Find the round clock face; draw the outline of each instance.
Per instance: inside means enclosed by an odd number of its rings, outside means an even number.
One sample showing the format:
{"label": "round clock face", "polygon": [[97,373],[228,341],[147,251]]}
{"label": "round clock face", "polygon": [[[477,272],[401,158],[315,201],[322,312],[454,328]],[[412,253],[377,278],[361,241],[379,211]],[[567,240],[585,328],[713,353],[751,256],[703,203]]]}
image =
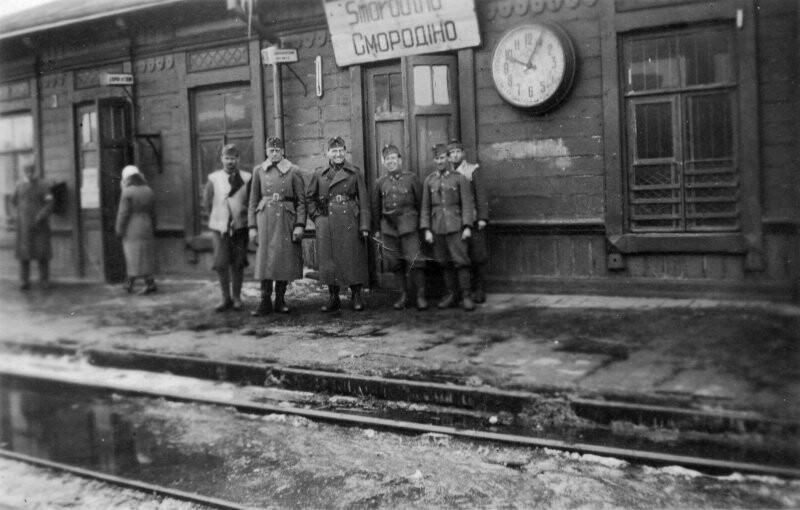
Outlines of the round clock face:
{"label": "round clock face", "polygon": [[555,25],[540,23],[532,23],[513,28],[504,34],[496,46],[492,58],[492,74],[496,88],[504,99],[517,106],[529,108],[535,111],[545,111],[555,106],[564,98],[571,87],[575,71],[575,60],[574,49],[569,38],[564,31]]}

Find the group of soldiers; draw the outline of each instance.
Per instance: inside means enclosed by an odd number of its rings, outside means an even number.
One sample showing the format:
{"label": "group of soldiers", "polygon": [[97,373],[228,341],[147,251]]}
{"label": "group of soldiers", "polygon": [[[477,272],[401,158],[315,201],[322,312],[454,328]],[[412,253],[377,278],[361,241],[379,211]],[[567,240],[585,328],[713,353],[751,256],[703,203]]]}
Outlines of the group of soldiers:
{"label": "group of soldiers", "polygon": [[341,309],[340,293],[343,286],[350,287],[352,310],[363,310],[362,288],[368,282],[367,245],[369,238],[379,244],[385,267],[395,274],[401,290],[400,297],[393,305],[396,310],[412,305],[421,310],[427,309],[424,269],[431,259],[442,269],[446,293],[436,306],[443,309],[459,304],[465,310],[474,310],[476,304],[485,301],[484,281],[487,258],[485,230],[488,220],[488,199],[477,174],[478,165],[466,162],[462,143],[457,140],[433,146],[434,169],[421,184],[415,173],[404,169],[402,155],[396,146],[388,145],[382,148],[381,163],[386,171],[369,193],[361,171],[346,160],[346,144],[340,136],[327,141],[327,165],[316,170],[306,186],[300,169],[284,157],[284,143],[280,138],[270,137],[266,143],[266,159],[249,173],[239,169],[239,151],[234,144],[224,145],[221,155],[222,169],[210,173],[203,197],[215,248],[213,269],[218,272],[223,301],[214,309],[221,311],[242,309],[241,291],[249,241],[256,243],[255,277],[260,283],[261,297],[253,316],[290,312],[285,297],[288,282],[302,277],[303,265],[301,244],[307,219],[315,223],[317,260],[320,282],[328,286],[329,298],[320,310],[330,312]]}

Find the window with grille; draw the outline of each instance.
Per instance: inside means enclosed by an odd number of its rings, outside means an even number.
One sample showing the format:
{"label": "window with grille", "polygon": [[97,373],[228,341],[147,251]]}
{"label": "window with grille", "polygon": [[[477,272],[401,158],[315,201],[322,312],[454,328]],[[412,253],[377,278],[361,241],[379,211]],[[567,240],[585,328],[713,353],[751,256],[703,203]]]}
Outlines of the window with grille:
{"label": "window with grille", "polygon": [[[211,172],[222,168],[220,152],[225,144],[235,143],[240,151],[239,168],[250,172],[254,165],[254,160],[251,93],[249,86],[235,87],[196,91],[193,96],[193,141],[198,203],[202,203],[203,190]],[[207,211],[202,211],[199,216],[201,220],[201,227],[205,230],[208,222]]]}
{"label": "window with grille", "polygon": [[622,40],[623,88],[627,125],[626,205],[627,229],[631,232],[711,232],[740,230],[740,173],[736,143],[738,103],[734,48],[734,28],[727,26],[709,26],[698,29],[632,36]]}
{"label": "window with grille", "polygon": [[0,195],[3,199],[3,206],[0,210],[0,228],[6,229],[12,228],[14,224],[11,200],[17,180],[22,177],[22,169],[27,165],[34,163],[33,143],[34,139],[33,126],[33,117],[29,112],[0,116]]}

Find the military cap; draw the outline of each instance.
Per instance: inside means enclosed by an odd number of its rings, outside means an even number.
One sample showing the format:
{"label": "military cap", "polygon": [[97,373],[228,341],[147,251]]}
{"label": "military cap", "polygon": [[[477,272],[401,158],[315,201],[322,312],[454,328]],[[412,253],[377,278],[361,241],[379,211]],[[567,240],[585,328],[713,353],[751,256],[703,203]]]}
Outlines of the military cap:
{"label": "military cap", "polygon": [[343,138],[339,136],[335,136],[337,137],[330,138],[327,143],[327,147],[328,149],[337,148],[346,148],[346,146],[345,142]]}
{"label": "military cap", "polygon": [[457,149],[463,150],[463,144],[457,139],[452,139],[447,143],[447,148],[448,152],[452,150]]}
{"label": "military cap", "polygon": [[272,136],[274,137],[269,137],[266,141],[266,148],[276,148],[283,149],[284,147],[284,143],[281,138]]}
{"label": "military cap", "polygon": [[444,143],[435,144],[432,148],[434,156],[435,157],[441,155],[446,155],[448,151],[447,147]]}
{"label": "military cap", "polygon": [[240,152],[238,148],[235,144],[227,144],[222,147],[221,151],[221,155],[226,156],[226,155],[230,155],[238,157],[240,154]]}
{"label": "military cap", "polygon": [[385,158],[390,154],[396,154],[401,157],[401,154],[399,150],[396,145],[390,144],[388,144],[383,147],[382,152],[382,157]]}

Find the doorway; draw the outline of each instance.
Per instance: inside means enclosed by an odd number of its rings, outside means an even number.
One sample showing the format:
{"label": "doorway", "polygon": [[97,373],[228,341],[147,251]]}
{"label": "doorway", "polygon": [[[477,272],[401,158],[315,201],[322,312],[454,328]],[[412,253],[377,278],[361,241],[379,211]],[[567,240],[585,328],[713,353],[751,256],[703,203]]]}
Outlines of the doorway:
{"label": "doorway", "polygon": [[120,185],[121,169],[132,162],[131,110],[129,101],[122,98],[106,98],[77,105],[75,111],[76,152],[77,158],[78,218],[79,274],[83,277],[103,280],[109,283],[117,283],[125,280],[126,270],[121,242],[115,231],[115,220],[121,192]]}
{"label": "doorway", "polygon": [[[367,68],[364,75],[364,95],[366,106],[365,178],[370,189],[385,172],[381,164],[381,149],[388,144],[396,145],[402,152],[404,169],[416,173],[421,183],[433,168],[432,146],[460,135],[457,56],[444,54],[407,57],[400,60]],[[386,286],[387,282],[392,282],[392,275],[383,267],[378,247],[373,245],[370,255],[370,272],[378,286]]]}

